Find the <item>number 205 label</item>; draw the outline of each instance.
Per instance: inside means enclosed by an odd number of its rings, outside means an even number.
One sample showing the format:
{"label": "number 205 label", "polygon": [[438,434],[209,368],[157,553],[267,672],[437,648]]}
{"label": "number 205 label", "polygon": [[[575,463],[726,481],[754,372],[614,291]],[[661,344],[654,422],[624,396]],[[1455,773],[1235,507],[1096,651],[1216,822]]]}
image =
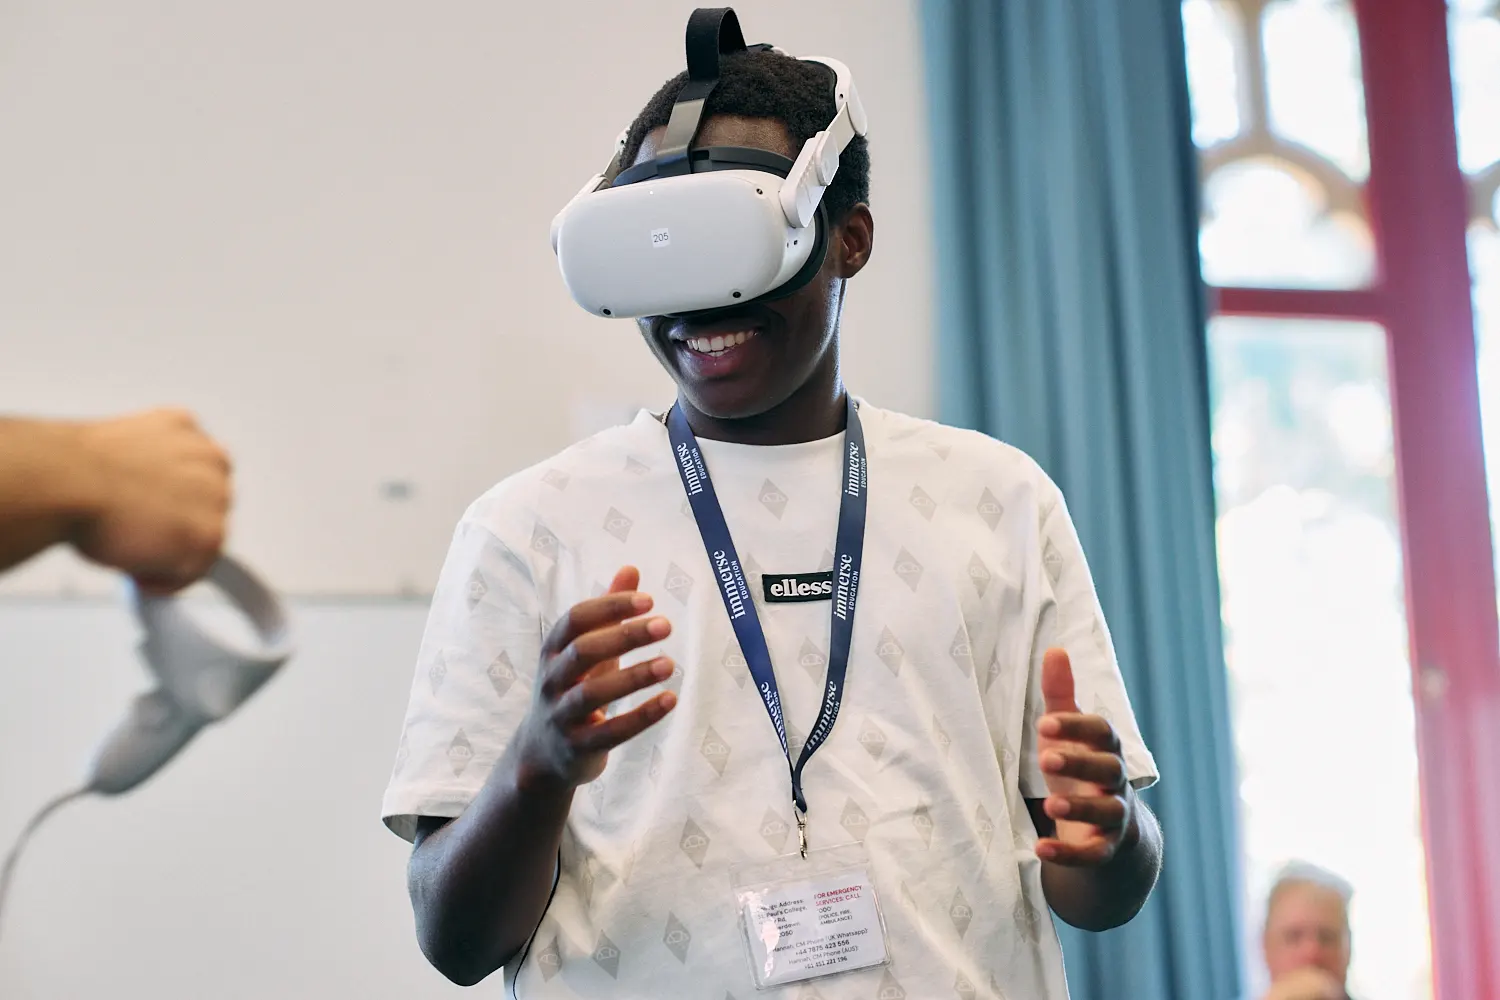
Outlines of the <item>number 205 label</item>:
{"label": "number 205 label", "polygon": [[664,227],[660,229],[656,229],[651,232],[651,244],[653,248],[662,248],[667,246],[671,243],[670,231]]}

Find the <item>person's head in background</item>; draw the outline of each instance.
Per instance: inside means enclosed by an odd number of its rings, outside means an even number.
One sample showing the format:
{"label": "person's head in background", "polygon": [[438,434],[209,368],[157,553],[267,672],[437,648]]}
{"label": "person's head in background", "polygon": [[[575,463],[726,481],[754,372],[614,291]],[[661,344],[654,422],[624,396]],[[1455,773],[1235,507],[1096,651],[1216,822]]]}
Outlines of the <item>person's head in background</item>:
{"label": "person's head in background", "polygon": [[[869,259],[873,242],[873,222],[868,205],[870,160],[866,139],[856,135],[840,155],[838,172],[822,198],[830,228],[822,266],[810,283],[785,298],[700,315],[688,320],[651,316],[637,321],[648,344],[679,387],[679,397],[692,424],[700,433],[726,423],[739,425],[731,435],[753,443],[778,443],[774,428],[805,426],[826,435],[839,429],[823,426],[829,407],[841,398],[837,336],[846,280],[858,273]],[[707,100],[695,147],[724,146],[757,148],[785,156],[789,168],[806,141],[827,127],[836,113],[833,72],[825,66],[765,50],[723,56],[719,81]],[[654,159],[676,99],[688,76],[684,71],[666,82],[634,121],[622,152],[622,163],[628,166]],[[717,349],[733,348],[733,358],[711,356],[715,338],[724,338]]]}
{"label": "person's head in background", "polygon": [[1322,970],[1342,988],[1346,982],[1351,953],[1349,910],[1352,888],[1346,881],[1334,874],[1311,864],[1294,861],[1281,870],[1267,897],[1263,944],[1266,966],[1273,984],[1301,970],[1311,968]]}

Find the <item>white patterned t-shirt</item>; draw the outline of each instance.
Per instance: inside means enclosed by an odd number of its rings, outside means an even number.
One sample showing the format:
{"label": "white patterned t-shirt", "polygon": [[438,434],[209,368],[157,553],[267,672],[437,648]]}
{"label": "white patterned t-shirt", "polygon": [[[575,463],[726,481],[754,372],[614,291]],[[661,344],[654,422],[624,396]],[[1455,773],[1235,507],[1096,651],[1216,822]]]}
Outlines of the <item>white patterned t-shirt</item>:
{"label": "white patterned t-shirt", "polygon": [[[542,638],[569,606],[603,592],[619,568],[634,565],[673,633],[637,656],[670,655],[678,705],[664,720],[610,754],[603,776],[578,791],[564,833],[555,893],[527,949],[503,973],[519,998],[887,1000],[918,998],[1061,1000],[1067,996],[1060,948],[1041,885],[1036,835],[1023,800],[1047,795],[1034,740],[1043,652],[1060,645],[1070,653],[1081,709],[1110,718],[1122,740],[1129,778],[1139,788],[1156,780],[1156,766],[1138,731],[1081,548],[1058,488],[1028,456],[992,438],[862,404],[869,484],[867,526],[845,694],[835,728],[804,769],[810,850],[861,841],[886,922],[891,961],[885,966],[758,993],[751,978],[730,882],[730,866],[794,853],[797,843],[786,759],[736,640],[683,489],[661,416],[645,412],[500,483],[472,505],[460,521],[433,600],[382,816],[393,831],[411,840],[419,816],[456,817],[476,795],[529,708]],[[830,602],[765,603],[761,578],[832,569],[844,436],[799,445],[754,446],[699,440],[745,571],[771,653],[794,759],[818,711],[829,654]],[[616,704],[623,712],[658,692],[655,687]]]}

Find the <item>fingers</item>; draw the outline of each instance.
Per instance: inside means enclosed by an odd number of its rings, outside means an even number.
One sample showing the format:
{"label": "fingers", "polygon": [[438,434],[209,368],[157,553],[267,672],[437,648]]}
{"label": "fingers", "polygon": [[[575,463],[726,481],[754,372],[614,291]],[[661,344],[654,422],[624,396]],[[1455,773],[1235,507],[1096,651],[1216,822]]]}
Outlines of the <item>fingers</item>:
{"label": "fingers", "polygon": [[636,568],[628,566],[618,570],[604,595],[577,603],[554,625],[543,644],[536,697],[524,727],[526,752],[540,768],[575,787],[596,779],[604,771],[608,751],[636,736],[666,716],[677,704],[676,694],[664,691],[615,717],[608,716],[608,706],[668,678],[675,667],[669,658],[657,657],[620,670],[618,660],[624,654],[662,640],[671,633],[671,625],[664,616],[642,617],[654,605],[651,597],[637,591],[641,576]]}
{"label": "fingers", "polygon": [[1058,749],[1047,749],[1041,755],[1039,763],[1044,775],[1070,778],[1091,783],[1110,793],[1124,793],[1127,782],[1121,759],[1113,753],[1079,750]]}
{"label": "fingers", "polygon": [[1099,751],[1115,754],[1121,753],[1120,740],[1112,725],[1101,716],[1073,711],[1050,714],[1038,721],[1038,733],[1048,739],[1078,743]]}
{"label": "fingers", "polygon": [[633,738],[665,717],[677,703],[675,694],[669,691],[663,693],[632,710],[599,724],[590,726],[573,738],[578,751],[589,753],[605,752]]}
{"label": "fingers", "polygon": [[1048,649],[1044,655],[1042,671],[1042,691],[1045,701],[1046,712],[1049,714],[1061,712],[1079,712],[1076,702],[1074,683],[1069,657],[1065,650],[1054,647]]}
{"label": "fingers", "polygon": [[220,476],[227,477],[233,475],[233,463],[231,457],[225,447],[199,427],[191,413],[180,415],[175,423],[177,430],[184,433],[179,438],[184,454],[202,462]]}
{"label": "fingers", "polygon": [[556,716],[560,724],[572,724],[588,720],[598,710],[622,698],[671,677],[673,665],[669,658],[660,657],[622,670],[603,672],[586,678],[567,691],[562,697],[557,707]]}
{"label": "fingers", "polygon": [[1116,796],[1049,796],[1044,803],[1045,813],[1053,819],[1092,825],[1108,836],[1125,828],[1128,817],[1128,809],[1123,798]]}
{"label": "fingers", "polygon": [[[543,654],[557,654],[580,636],[649,610],[653,603],[650,596],[633,591],[613,591],[602,596],[576,603],[554,626],[543,644]],[[621,574],[617,574],[615,582],[621,582]]]}
{"label": "fingers", "polygon": [[214,512],[200,511],[187,523],[183,523],[168,537],[159,537],[149,550],[124,553],[122,558],[111,560],[131,575],[143,592],[151,596],[166,596],[184,589],[203,578],[222,554],[227,534],[223,510]]}
{"label": "fingers", "polygon": [[1115,845],[1107,837],[1099,836],[1080,844],[1067,844],[1055,838],[1045,838],[1038,841],[1035,848],[1037,854],[1043,861],[1069,867],[1097,867],[1109,861],[1115,853]]}
{"label": "fingers", "polygon": [[659,617],[632,620],[607,628],[594,630],[573,641],[549,665],[548,674],[542,683],[543,693],[555,699],[576,684],[598,664],[663,639],[670,633],[671,627],[667,619]]}
{"label": "fingers", "polygon": [[195,456],[201,460],[205,465],[211,467],[218,476],[227,477],[233,475],[233,464],[230,456],[223,446],[211,439],[205,437],[196,443],[194,450]]}

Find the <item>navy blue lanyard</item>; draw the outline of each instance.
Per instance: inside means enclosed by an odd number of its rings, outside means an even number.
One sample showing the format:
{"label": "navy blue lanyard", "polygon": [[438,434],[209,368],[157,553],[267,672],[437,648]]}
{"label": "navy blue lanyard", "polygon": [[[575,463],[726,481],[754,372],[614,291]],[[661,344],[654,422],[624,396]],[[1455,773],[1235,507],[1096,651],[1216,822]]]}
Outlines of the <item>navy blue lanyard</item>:
{"label": "navy blue lanyard", "polygon": [[830,653],[825,690],[818,717],[796,763],[791,758],[778,688],[767,644],[743,569],[696,438],[678,406],[674,405],[668,416],[667,426],[681,478],[740,647],[778,737],[790,771],[793,800],[797,808],[804,857],[806,800],[802,787],[802,770],[832,731],[841,704],[850,651],[867,513],[867,460],[861,424],[853,398],[849,396],[843,477],[834,559],[834,590],[831,613]]}

